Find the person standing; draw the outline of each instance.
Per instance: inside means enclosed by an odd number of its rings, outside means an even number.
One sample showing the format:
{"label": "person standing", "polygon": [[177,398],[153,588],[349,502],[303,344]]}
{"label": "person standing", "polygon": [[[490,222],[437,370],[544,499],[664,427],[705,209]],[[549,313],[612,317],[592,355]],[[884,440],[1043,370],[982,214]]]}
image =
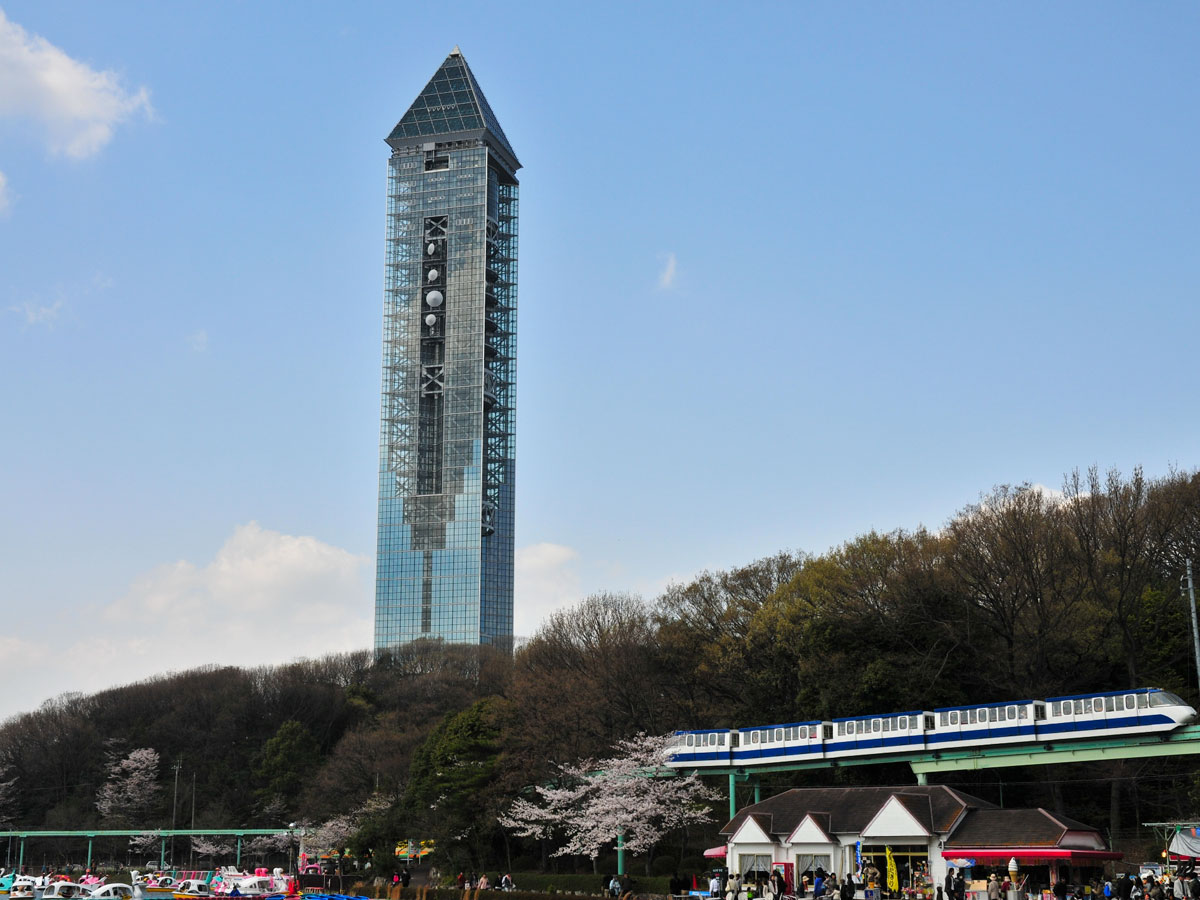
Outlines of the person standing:
{"label": "person standing", "polygon": [[719,873],[714,871],[709,881],[709,893],[711,900],[718,900],[721,896],[721,879]]}
{"label": "person standing", "polygon": [[1000,900],[1002,893],[1001,885],[996,874],[992,873],[987,884],[987,890],[988,900]]}

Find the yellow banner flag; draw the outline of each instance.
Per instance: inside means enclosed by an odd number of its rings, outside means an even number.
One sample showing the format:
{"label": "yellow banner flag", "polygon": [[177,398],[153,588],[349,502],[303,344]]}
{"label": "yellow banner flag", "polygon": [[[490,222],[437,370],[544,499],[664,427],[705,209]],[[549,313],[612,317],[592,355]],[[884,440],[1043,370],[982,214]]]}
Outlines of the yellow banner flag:
{"label": "yellow banner flag", "polygon": [[886,886],[889,891],[895,891],[899,890],[899,883],[897,867],[890,847],[885,847],[886,863]]}

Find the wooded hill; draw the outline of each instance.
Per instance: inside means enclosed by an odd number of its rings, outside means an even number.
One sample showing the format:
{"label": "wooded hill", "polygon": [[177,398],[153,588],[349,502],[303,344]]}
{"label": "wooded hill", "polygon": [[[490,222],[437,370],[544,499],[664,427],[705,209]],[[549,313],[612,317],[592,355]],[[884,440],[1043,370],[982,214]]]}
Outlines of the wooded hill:
{"label": "wooded hill", "polygon": [[[1187,608],[1180,584],[1185,559],[1200,549],[1200,475],[1180,472],[1156,481],[1094,472],[1070,476],[1061,493],[1003,486],[962,511],[939,531],[868,533],[820,556],[786,551],[730,571],[708,572],[649,601],[622,593],[595,595],[555,615],[512,656],[484,648],[415,643],[378,658],[366,651],[261,669],[210,668],[169,675],[88,696],[66,695],[0,725],[0,819],[29,828],[154,827],[170,824],[176,763],[180,764],[177,821],[191,824],[194,778],[196,827],[258,826],[339,821],[352,846],[389,856],[397,838],[440,838],[448,866],[536,867],[545,849],[508,839],[495,820],[521,791],[549,776],[555,763],[603,755],[619,738],[686,728],[740,726],[1140,686],[1162,686],[1198,705]],[[1191,761],[1148,760],[982,772],[936,778],[1005,804],[1053,807],[1114,833],[1118,842],[1136,837],[1137,822],[1196,815],[1200,791]],[[102,818],[96,804],[113,762],[139,747],[159,752],[161,791],[141,822],[116,824],[120,811]],[[909,783],[912,774],[899,765],[775,777],[766,787],[828,783]],[[658,851],[679,860],[712,841],[722,821]]]}

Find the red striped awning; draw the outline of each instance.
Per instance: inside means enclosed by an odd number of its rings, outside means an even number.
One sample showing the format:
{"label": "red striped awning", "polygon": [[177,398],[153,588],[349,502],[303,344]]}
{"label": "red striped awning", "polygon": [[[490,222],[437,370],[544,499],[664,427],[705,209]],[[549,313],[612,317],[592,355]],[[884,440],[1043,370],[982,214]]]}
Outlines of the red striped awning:
{"label": "red striped awning", "polygon": [[1053,847],[976,848],[955,848],[945,848],[942,852],[943,858],[970,858],[992,860],[1007,860],[1015,857],[1018,861],[1032,862],[1036,860],[1077,860],[1081,861],[1122,859],[1124,854],[1115,851]]}

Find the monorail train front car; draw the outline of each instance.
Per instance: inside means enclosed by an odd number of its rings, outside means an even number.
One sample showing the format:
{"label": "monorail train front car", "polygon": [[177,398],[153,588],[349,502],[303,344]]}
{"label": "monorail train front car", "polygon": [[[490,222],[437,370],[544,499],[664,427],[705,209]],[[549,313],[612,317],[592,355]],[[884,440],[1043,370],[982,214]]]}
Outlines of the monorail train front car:
{"label": "monorail train front car", "polygon": [[1038,740],[1100,737],[1125,733],[1166,732],[1190,722],[1196,717],[1196,711],[1178,696],[1157,687],[1052,698],[1045,700],[1046,716],[1036,724]]}

